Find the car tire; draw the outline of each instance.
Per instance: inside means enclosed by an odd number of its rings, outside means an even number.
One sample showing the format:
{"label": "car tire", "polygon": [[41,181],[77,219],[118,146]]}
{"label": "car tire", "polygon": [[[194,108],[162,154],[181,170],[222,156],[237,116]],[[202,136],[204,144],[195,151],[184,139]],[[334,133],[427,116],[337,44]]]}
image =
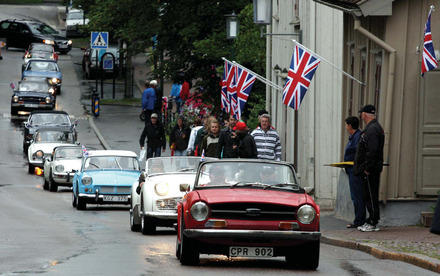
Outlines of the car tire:
{"label": "car tire", "polygon": [[141,227],[141,225],[139,224],[135,224],[134,220],[135,216],[139,216],[138,215],[135,209],[132,209],[132,212],[130,212],[130,227],[131,231],[135,232],[139,232]]}
{"label": "car tire", "polygon": [[86,209],[86,205],[87,205],[84,199],[80,198],[78,197],[80,196],[75,196],[76,200],[76,206],[77,210],[84,210]]}
{"label": "car tire", "polygon": [[155,234],[156,230],[156,226],[153,220],[146,216],[142,216],[141,219],[141,231],[143,235],[151,235]]}
{"label": "car tire", "polygon": [[35,166],[29,163],[28,166],[28,173],[30,174],[34,174],[35,170]]}
{"label": "car tire", "polygon": [[74,209],[77,205],[75,193],[72,191],[72,207],[74,207]]}
{"label": "car tire", "polygon": [[44,190],[48,190],[49,188],[49,182],[45,179],[47,178],[43,177],[44,181],[43,188]]}
{"label": "car tire", "polygon": [[320,241],[314,241],[305,243],[299,246],[294,247],[289,251],[293,252],[297,252],[286,256],[286,261],[289,265],[294,266],[298,266],[305,269],[312,270],[316,270],[319,265]]}
{"label": "car tire", "polygon": [[179,259],[182,265],[198,265],[200,261],[199,258],[200,255],[195,242],[191,239],[186,237],[183,233],[185,225],[184,222],[183,216],[181,217],[180,232],[181,241],[180,246],[180,257]]}
{"label": "car tire", "polygon": [[55,182],[52,177],[52,172],[50,172],[49,177],[48,186],[49,184],[49,191],[52,192],[57,192],[58,188],[58,186]]}

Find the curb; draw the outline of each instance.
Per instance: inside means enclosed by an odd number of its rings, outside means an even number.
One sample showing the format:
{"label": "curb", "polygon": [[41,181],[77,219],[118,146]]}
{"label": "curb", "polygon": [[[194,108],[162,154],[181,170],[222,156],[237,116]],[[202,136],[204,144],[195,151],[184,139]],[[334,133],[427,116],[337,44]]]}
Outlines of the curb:
{"label": "curb", "polygon": [[104,148],[106,150],[111,150],[111,148],[100,132],[98,128],[96,127],[93,116],[88,115],[88,120],[90,125],[94,132],[101,144]]}
{"label": "curb", "polygon": [[382,259],[388,259],[392,260],[405,262],[440,274],[440,265],[418,257],[409,254],[393,252],[380,249],[363,243],[345,240],[330,237],[322,235],[321,237],[321,241],[326,244],[358,250],[369,254],[377,258]]}

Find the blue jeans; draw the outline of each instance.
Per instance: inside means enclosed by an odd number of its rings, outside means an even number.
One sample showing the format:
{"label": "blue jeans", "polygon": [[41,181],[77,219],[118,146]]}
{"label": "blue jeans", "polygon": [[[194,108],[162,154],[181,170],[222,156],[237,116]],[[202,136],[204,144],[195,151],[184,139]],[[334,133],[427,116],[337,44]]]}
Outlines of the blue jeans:
{"label": "blue jeans", "polygon": [[186,156],[186,150],[175,150],[174,155],[175,156]]}
{"label": "blue jeans", "polygon": [[353,168],[346,168],[346,171],[348,175],[349,179],[349,183],[351,198],[354,206],[355,218],[353,224],[358,225],[362,225],[365,223],[366,217],[366,209],[365,202],[363,196],[363,189],[362,180],[360,176],[355,176],[353,173]]}
{"label": "blue jeans", "polygon": [[161,155],[161,147],[151,148],[153,147],[147,147],[147,159],[153,157],[160,157]]}

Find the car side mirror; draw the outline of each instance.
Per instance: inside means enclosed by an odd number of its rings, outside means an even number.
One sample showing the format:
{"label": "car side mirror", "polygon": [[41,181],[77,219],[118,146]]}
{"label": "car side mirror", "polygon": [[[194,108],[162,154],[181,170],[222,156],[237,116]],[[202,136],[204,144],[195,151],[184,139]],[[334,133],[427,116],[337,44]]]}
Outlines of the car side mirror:
{"label": "car side mirror", "polygon": [[188,184],[180,184],[180,185],[179,187],[181,192],[189,192],[190,190],[190,185]]}

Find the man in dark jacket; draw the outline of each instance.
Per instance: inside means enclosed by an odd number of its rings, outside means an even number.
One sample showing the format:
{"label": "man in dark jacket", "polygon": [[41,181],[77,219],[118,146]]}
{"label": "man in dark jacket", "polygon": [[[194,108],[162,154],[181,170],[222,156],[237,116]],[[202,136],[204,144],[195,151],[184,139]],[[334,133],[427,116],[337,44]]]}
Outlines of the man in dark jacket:
{"label": "man in dark jacket", "polygon": [[245,123],[240,121],[241,122],[237,122],[234,128],[237,134],[238,142],[238,146],[234,145],[234,149],[236,149],[238,153],[238,157],[243,158],[257,158],[257,150],[255,142],[253,138],[249,133],[249,129]]}
{"label": "man in dark jacket", "polygon": [[145,138],[147,138],[147,159],[153,157],[161,157],[161,146],[164,152],[166,147],[166,142],[164,129],[162,124],[159,122],[157,113],[153,113],[150,119],[150,123],[146,125],[141,135],[139,143],[140,143],[141,150],[144,149]]}
{"label": "man in dark jacket", "polygon": [[362,131],[360,140],[357,149],[354,164],[354,174],[361,177],[364,190],[364,201],[368,211],[369,216],[363,226],[358,227],[359,230],[364,232],[377,231],[379,230],[377,224],[380,218],[379,201],[379,188],[380,174],[382,171],[383,164],[384,132],[382,127],[377,121],[375,116],[376,110],[373,105],[366,105],[359,111],[361,118],[366,124],[366,128]]}
{"label": "man in dark jacket", "polygon": [[[363,225],[365,222],[366,213],[364,201],[363,196],[363,189],[361,177],[357,176],[353,174],[353,167],[351,166],[345,169],[348,176],[349,180],[350,193],[354,208],[355,217],[353,223],[347,225],[347,228],[356,228]],[[352,116],[345,119],[345,127],[349,134],[349,138],[345,150],[344,157],[344,161],[354,161],[357,147],[360,139],[361,131],[359,128],[359,118]]]}
{"label": "man in dark jacket", "polygon": [[233,149],[233,145],[237,145],[237,138],[236,134],[233,129],[236,125],[237,121],[233,115],[230,115],[228,121],[228,127],[224,128],[220,133],[218,148],[217,158],[238,158],[237,151]]}
{"label": "man in dark jacket", "polygon": [[186,156],[186,150],[188,146],[188,144],[190,133],[190,129],[184,125],[184,121],[182,116],[178,116],[177,122],[170,135],[170,145],[174,150],[175,151],[174,155],[177,156]]}

